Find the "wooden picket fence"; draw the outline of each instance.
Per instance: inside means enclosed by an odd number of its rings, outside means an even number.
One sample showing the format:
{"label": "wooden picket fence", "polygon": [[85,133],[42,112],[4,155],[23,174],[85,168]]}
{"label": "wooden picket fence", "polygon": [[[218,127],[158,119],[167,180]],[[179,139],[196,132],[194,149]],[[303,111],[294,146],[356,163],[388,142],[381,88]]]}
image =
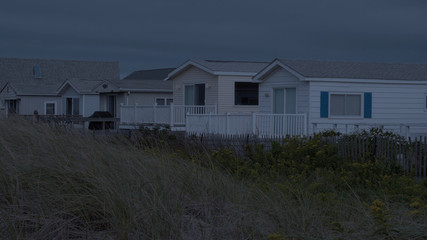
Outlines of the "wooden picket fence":
{"label": "wooden picket fence", "polygon": [[[393,161],[401,165],[405,174],[413,174],[419,178],[427,178],[427,137],[411,139],[406,139],[398,137],[385,136],[379,137],[353,136],[345,135],[343,136],[331,136],[322,138],[322,142],[335,145],[338,151],[338,155],[349,161],[362,163],[365,162],[379,160],[389,162]],[[263,144],[265,150],[270,150],[273,142],[278,142],[282,144],[286,144],[283,138],[260,138],[254,135],[202,135],[196,137],[192,135],[192,140],[197,142],[205,147],[209,149],[216,149],[227,148],[232,149],[237,153],[245,153],[245,146]],[[313,137],[300,138],[301,141],[305,141]]]}

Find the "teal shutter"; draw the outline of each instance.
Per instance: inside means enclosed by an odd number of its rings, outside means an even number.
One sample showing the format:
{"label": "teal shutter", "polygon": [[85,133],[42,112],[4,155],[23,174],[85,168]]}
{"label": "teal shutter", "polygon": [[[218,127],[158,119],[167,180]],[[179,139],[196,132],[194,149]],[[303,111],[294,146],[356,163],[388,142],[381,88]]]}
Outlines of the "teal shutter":
{"label": "teal shutter", "polygon": [[328,92],[324,92],[322,91],[320,95],[320,117],[323,118],[327,118],[329,110],[328,111],[329,103],[329,94]]}
{"label": "teal shutter", "polygon": [[364,118],[372,118],[372,93],[370,92],[365,92],[364,95]]}

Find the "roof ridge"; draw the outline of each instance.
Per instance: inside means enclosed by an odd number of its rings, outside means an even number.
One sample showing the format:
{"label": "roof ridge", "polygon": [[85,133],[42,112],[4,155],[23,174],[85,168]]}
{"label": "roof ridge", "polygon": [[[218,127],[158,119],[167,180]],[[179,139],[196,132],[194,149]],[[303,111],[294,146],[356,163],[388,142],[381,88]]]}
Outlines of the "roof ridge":
{"label": "roof ridge", "polygon": [[302,61],[311,62],[315,62],[334,63],[347,63],[352,64],[350,63],[359,64],[375,64],[394,65],[422,65],[427,66],[427,63],[415,63],[395,62],[377,62],[371,61],[365,62],[361,61],[341,60],[328,60],[308,59],[294,59],[278,58],[279,61],[299,61],[304,62]]}
{"label": "roof ridge", "polygon": [[201,61],[212,62],[231,62],[246,63],[271,63],[269,62],[255,61],[239,60],[211,60],[207,59],[209,60],[203,60]]}

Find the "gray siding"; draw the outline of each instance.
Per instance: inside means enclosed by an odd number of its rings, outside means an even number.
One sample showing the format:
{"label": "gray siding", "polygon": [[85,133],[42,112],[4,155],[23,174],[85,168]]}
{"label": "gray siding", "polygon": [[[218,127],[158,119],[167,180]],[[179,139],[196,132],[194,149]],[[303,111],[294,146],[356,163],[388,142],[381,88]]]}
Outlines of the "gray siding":
{"label": "gray siding", "polygon": [[259,89],[259,113],[273,113],[273,89],[278,88],[296,88],[296,100],[297,102],[296,107],[297,113],[309,113],[309,83],[304,81],[303,82],[283,68],[279,68],[273,72],[260,84]]}
{"label": "gray siding", "polygon": [[175,105],[184,105],[184,97],[185,85],[196,84],[209,84],[206,89],[205,96],[206,101],[206,105],[218,105],[218,79],[217,77],[199,69],[195,67],[191,67],[180,74],[173,79],[173,97]]}
{"label": "gray siding", "polygon": [[55,102],[56,104],[56,115],[61,115],[62,113],[62,101],[61,97],[57,97],[37,96],[22,96],[20,97],[19,108],[19,114],[22,115],[32,115],[35,110],[41,115],[45,115],[45,103],[48,102]]}
{"label": "gray siding", "polygon": [[99,95],[83,95],[82,98],[83,99],[82,104],[84,105],[82,115],[84,116],[82,117],[87,117],[91,115],[96,111],[99,111],[100,107],[100,99]]}

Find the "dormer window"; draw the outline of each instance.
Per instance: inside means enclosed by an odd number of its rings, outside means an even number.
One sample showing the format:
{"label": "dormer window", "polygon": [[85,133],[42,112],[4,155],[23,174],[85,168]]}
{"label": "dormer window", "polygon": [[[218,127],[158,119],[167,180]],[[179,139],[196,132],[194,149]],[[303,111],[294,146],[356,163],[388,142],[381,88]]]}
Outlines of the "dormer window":
{"label": "dormer window", "polygon": [[42,78],[40,66],[35,65],[34,67],[33,65],[33,76],[36,78]]}

